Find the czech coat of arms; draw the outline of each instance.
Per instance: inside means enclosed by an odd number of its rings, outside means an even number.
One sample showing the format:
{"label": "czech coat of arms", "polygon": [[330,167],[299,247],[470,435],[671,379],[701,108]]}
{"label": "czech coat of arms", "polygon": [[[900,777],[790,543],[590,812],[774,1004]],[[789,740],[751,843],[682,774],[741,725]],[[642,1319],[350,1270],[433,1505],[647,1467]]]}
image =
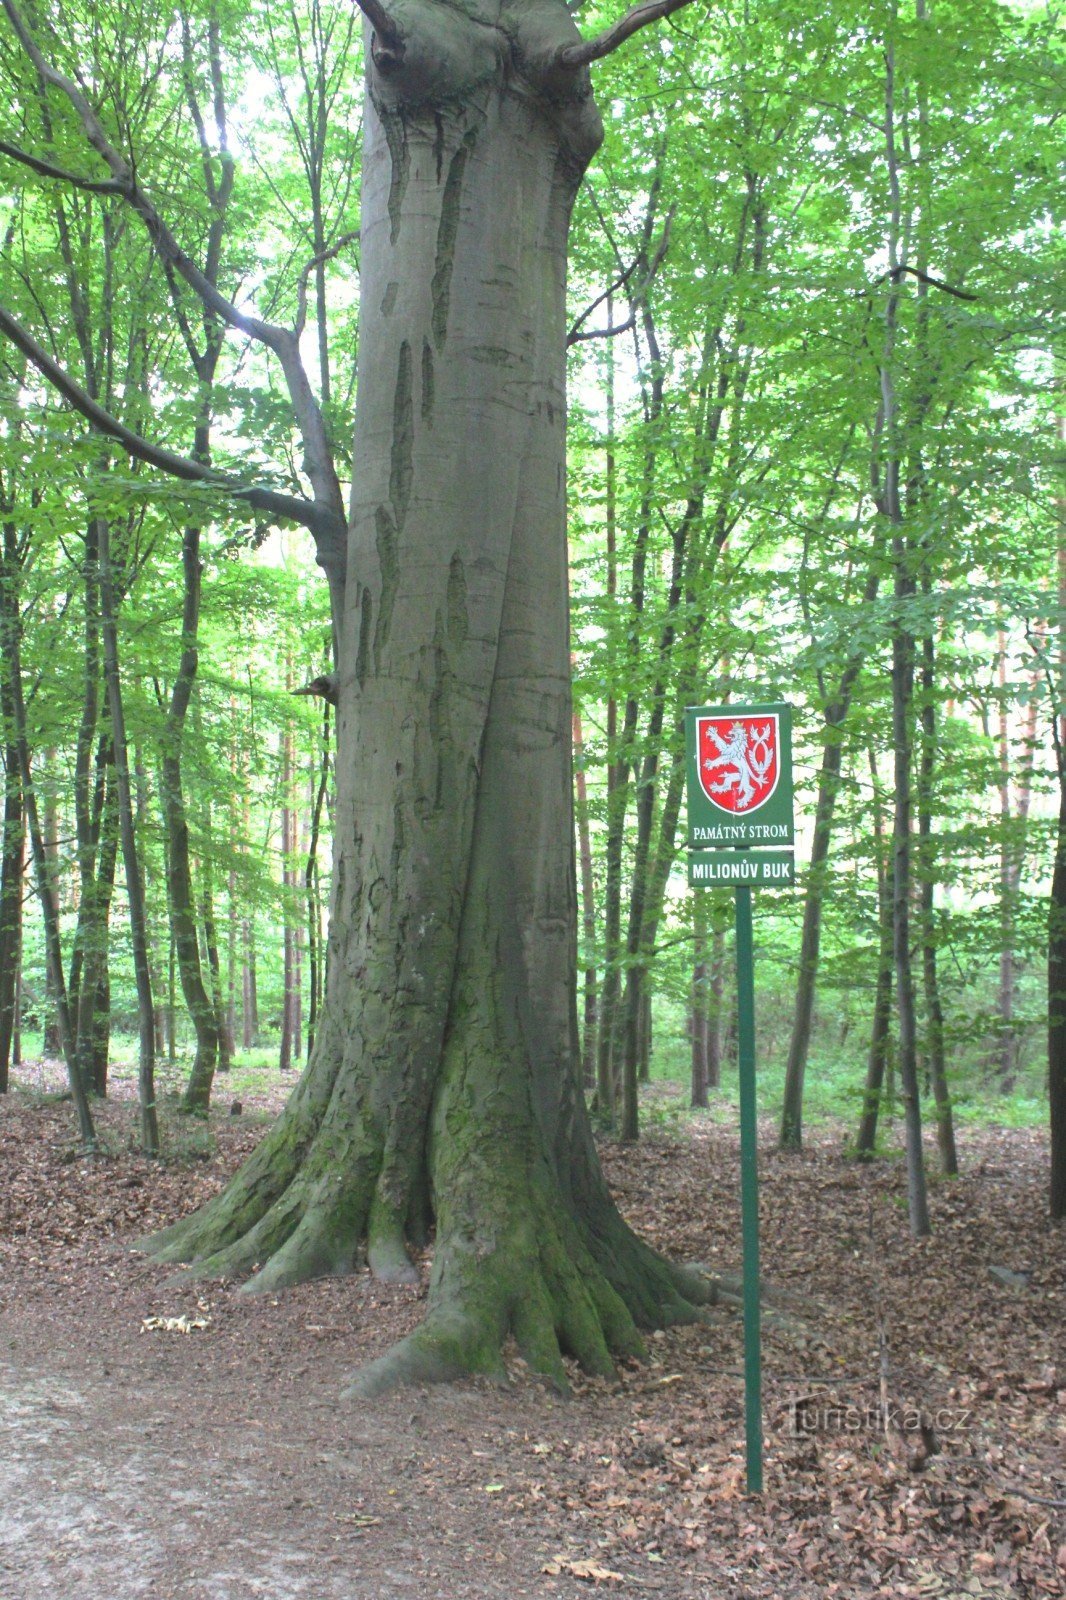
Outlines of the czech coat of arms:
{"label": "czech coat of arms", "polygon": [[754,715],[697,718],[697,770],[702,791],[714,806],[732,815],[749,814],[761,808],[772,796],[777,786],[780,771],[779,748],[779,718],[774,712]]}

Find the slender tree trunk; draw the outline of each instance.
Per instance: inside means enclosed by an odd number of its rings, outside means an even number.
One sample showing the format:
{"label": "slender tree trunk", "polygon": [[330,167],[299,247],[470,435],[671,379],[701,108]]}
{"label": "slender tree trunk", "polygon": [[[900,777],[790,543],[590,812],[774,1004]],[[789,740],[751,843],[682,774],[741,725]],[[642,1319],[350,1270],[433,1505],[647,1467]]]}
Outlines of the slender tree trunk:
{"label": "slender tree trunk", "polygon": [[[142,852],[142,888],[145,906],[145,923],[148,952],[149,986],[154,998],[153,1024],[154,1032],[154,1060],[159,1061],[167,1050],[167,1013],[164,1001],[165,986],[159,952],[158,932],[151,911],[149,891],[148,856]],[[134,823],[135,839],[142,840],[146,829],[150,803],[148,779],[141,747],[135,744],[133,769],[136,793],[136,809]]]}
{"label": "slender tree trunk", "polygon": [[702,891],[693,897],[693,967],[690,991],[689,1030],[691,1050],[691,1079],[690,1102],[693,1107],[704,1108],[708,1103],[709,979],[707,914]]}
{"label": "slender tree trunk", "polygon": [[78,840],[77,919],[68,978],[68,1005],[75,1034],[75,1048],[78,1067],[89,1093],[106,1094],[106,1053],[101,1073],[98,1054],[101,1032],[101,999],[107,989],[109,916],[117,852],[117,818],[113,777],[113,760],[108,732],[101,734],[90,779],[76,775],[75,787],[88,790],[76,804],[76,832]]}
{"label": "slender tree trunk", "polygon": [[[297,970],[295,944],[296,919],[294,909],[294,877],[293,868],[296,846],[296,815],[292,804],[294,776],[293,735],[291,726],[286,726],[282,741],[281,876],[281,900],[283,916],[283,992],[279,1060],[279,1069],[284,1072],[290,1069],[300,1054],[296,1020],[297,1000]],[[288,688],[292,689],[291,662],[287,670]]]}
{"label": "slender tree trunk", "polygon": [[896,390],[897,338],[900,295],[899,250],[901,235],[901,210],[897,151],[896,62],[894,33],[897,17],[893,2],[890,35],[886,43],[885,143],[891,202],[888,248],[890,288],[886,301],[881,377],[881,438],[884,446],[879,503],[892,528],[892,563],[896,612],[892,632],[892,723],[895,797],[893,823],[893,856],[894,956],[899,1037],[899,1076],[905,1112],[909,1218],[912,1235],[922,1238],[930,1233],[921,1132],[921,1113],[917,1067],[917,1031],[910,933],[913,884],[912,831],[913,704],[915,636],[907,611],[915,595],[914,554],[903,523],[900,489],[903,444]]}
{"label": "slender tree trunk", "polygon": [[237,826],[237,800],[240,790],[240,765],[238,755],[236,730],[237,708],[236,696],[230,696],[230,709],[232,729],[230,770],[232,778],[232,789],[226,809],[229,857],[230,862],[226,882],[226,959],[224,1031],[228,1039],[231,1059],[235,1051],[237,1035],[237,1017],[236,994],[239,933],[238,878],[236,868],[239,845]]}
{"label": "slender tree trunk", "polygon": [[[104,753],[106,741],[101,738],[95,766],[92,755],[97,742],[99,715],[100,659],[98,518],[91,517],[85,535],[82,573],[84,593],[83,695],[75,747],[73,794],[79,900],[68,984],[68,999],[75,1027],[79,1068],[92,1088],[92,1064],[97,994],[106,957],[107,933],[101,908],[105,892],[97,858],[102,852],[102,822],[108,774]],[[91,373],[92,356],[86,361]],[[83,342],[88,337],[82,327]]]}
{"label": "slender tree trunk", "polygon": [[[23,977],[22,970],[22,926],[20,921],[16,957],[14,1007],[11,1052],[11,1063],[12,1069],[20,1067],[23,1060],[21,1034],[22,1000]],[[27,863],[24,854],[23,861],[23,876],[25,879]]]}
{"label": "slender tree trunk", "polygon": [[[618,708],[615,687],[616,666],[613,631],[608,634],[607,762],[606,773],[607,809],[604,860],[603,973],[599,1002],[595,1101],[600,1115],[612,1121],[615,1113],[613,1043],[620,986],[622,852],[626,806],[626,790],[623,767],[619,759]],[[609,615],[614,615],[618,590],[616,418],[615,378],[613,340],[606,341],[606,411],[605,494],[606,589]],[[607,295],[608,326],[613,326],[613,295]]]}
{"label": "slender tree trunk", "polygon": [[[899,1034],[899,1076],[905,1116],[909,1212],[912,1235],[923,1238],[930,1232],[925,1183],[917,1060],[917,1030],[910,935],[913,880],[912,837],[912,799],[914,638],[905,621],[897,620],[892,635],[892,716],[895,795],[893,829],[893,942]],[[901,529],[893,539],[896,601],[905,604],[914,594],[907,541]]]}
{"label": "slender tree trunk", "polygon": [[[786,1068],[779,1145],[783,1150],[802,1148],[802,1110],[806,1066],[809,1053],[819,957],[823,907],[828,881],[828,861],[843,758],[843,727],[850,705],[852,694],[865,654],[853,652],[839,679],[833,697],[825,712],[825,736],[815,812],[811,859],[806,882],[795,1007]],[[870,605],[877,597],[881,573],[872,571],[863,591],[863,605]]]}
{"label": "slender tree trunk", "polygon": [[[182,775],[182,744],[198,666],[198,631],[201,599],[200,528],[185,526],[182,547],[183,597],[183,647],[165,726],[160,785],[166,838],[168,903],[179,979],[196,1038],[195,1059],[182,1101],[183,1111],[200,1114],[207,1112],[220,1047],[215,1004],[204,983],[199,951],[187,820]],[[196,454],[206,455],[206,440],[201,440]]]}
{"label": "slender tree trunk", "polygon": [[[259,1044],[259,1027],[255,937],[252,919],[246,916],[241,921],[242,981],[241,985],[242,1007],[242,1043],[246,1052]],[[250,836],[250,803],[246,781],[243,802],[243,837],[246,841]]]}
{"label": "slender tree trunk", "polygon": [[[224,1031],[230,1043],[230,1054],[231,1060],[236,1048],[237,1028],[236,986],[239,931],[239,914],[237,900],[237,876],[235,868],[231,866],[227,876],[226,929],[226,962]],[[231,831],[230,844],[231,855],[236,849],[236,833]]]}
{"label": "slender tree trunk", "polygon": [[311,822],[304,877],[308,924],[309,980],[309,999],[307,1033],[307,1056],[311,1056],[322,998],[324,973],[324,949],[322,935],[321,896],[318,851],[322,814],[328,788],[330,764],[330,704],[323,700],[322,729],[317,775],[312,764],[311,785],[312,789]]}
{"label": "slender tree trunk", "polygon": [[250,919],[245,918],[242,922],[242,1036],[244,1049],[249,1050],[259,1043],[258,998],[254,928]]}
{"label": "slender tree trunk", "polygon": [[875,756],[872,747],[869,754],[873,799],[873,827],[877,874],[879,943],[877,971],[863,1102],[854,1153],[861,1158],[868,1158],[875,1153],[878,1121],[886,1067],[891,1046],[891,1026],[894,954],[894,905],[892,853],[885,845],[882,798]]}
{"label": "slender tree trunk", "polygon": [[168,939],[167,992],[167,1034],[168,1062],[171,1069],[176,1065],[177,1053],[177,975],[176,944],[172,929]]}
{"label": "slender tree trunk", "polygon": [[[802,1149],[802,1116],[805,1070],[809,1052],[820,945],[823,906],[827,883],[827,867],[843,750],[840,724],[847,705],[836,705],[829,710],[816,805],[811,857],[806,885],[794,1016],[786,1067],[779,1145],[780,1149]],[[834,715],[839,706],[840,716]]]}
{"label": "slender tree trunk", "polygon": [[77,1115],[82,1142],[87,1150],[96,1150],[95,1129],[84,1081],[78,1070],[73,1029],[67,1000],[58,911],[44,833],[41,825],[31,767],[22,684],[20,619],[6,610],[0,620],[10,676],[11,708],[26,820],[44,929],[45,947],[61,1047]]}
{"label": "slender tree trunk", "polygon": [[201,912],[206,960],[211,982],[211,992],[214,1008],[218,1038],[218,1072],[228,1072],[232,1066],[233,1046],[226,1028],[226,1009],[223,989],[217,923],[215,915],[212,876],[209,868],[205,865],[203,875],[204,885],[201,897]]}
{"label": "slender tree trunk", "polygon": [[639,1025],[638,1046],[638,1078],[640,1083],[648,1083],[650,1079],[650,1065],[654,1042],[652,998],[646,975]]}
{"label": "slender tree trunk", "polygon": [[10,704],[10,690],[6,679],[0,683],[0,714],[3,726],[4,809],[2,847],[0,851],[0,1093],[8,1092],[16,1023],[22,918],[22,878],[25,849],[25,827],[17,749],[13,742],[13,721]]}
{"label": "slender tree trunk", "polygon": [[[109,1064],[110,1028],[110,980],[109,957],[110,915],[113,898],[118,849],[118,799],[115,779],[113,744],[109,736],[105,770],[106,787],[99,829],[97,871],[93,891],[96,904],[90,946],[92,962],[86,962],[78,1011],[79,1026],[78,1049],[84,1052],[82,1069],[86,1076],[87,1087],[100,1097],[106,1096]],[[84,1011],[86,1015],[84,1037],[81,1031]]]}
{"label": "slender tree trunk", "polygon": [[1056,837],[1056,850],[1049,910],[1048,955],[1048,1071],[1050,1122],[1050,1214],[1053,1219],[1066,1218],[1066,773],[1060,739],[1059,760],[1060,801]]}
{"label": "slender tree trunk", "polygon": [[715,929],[711,940],[710,1001],[708,1025],[707,1072],[707,1090],[718,1090],[721,1085],[721,1072],[723,1049],[723,1025],[726,970],[726,947],[725,936],[721,929]]}
{"label": "slender tree trunk", "polygon": [[305,916],[300,913],[301,875],[295,859],[301,852],[306,853],[306,837],[302,831],[299,807],[294,805],[292,828],[293,857],[290,869],[290,889],[294,910],[293,941],[293,1018],[292,1029],[294,1058],[299,1061],[303,1056],[303,981]]}
{"label": "slender tree trunk", "polygon": [[[202,815],[203,859],[201,869],[201,919],[203,931],[204,960],[210,979],[214,1017],[218,1040],[218,1071],[227,1072],[231,1069],[233,1054],[233,1038],[226,1031],[226,1017],[214,893],[214,876],[213,809],[209,799],[204,801]],[[203,740],[203,731],[198,714],[197,719],[197,736]]]}
{"label": "slender tree trunk", "polygon": [[582,1075],[586,1091],[591,1093],[596,1087],[597,1017],[596,914],[584,747],[580,712],[575,708],[573,719],[577,839],[577,847],[580,875],[583,943],[585,955],[583,982]]}
{"label": "slender tree trunk", "polygon": [[1000,829],[1000,901],[1001,941],[998,997],[998,1036],[997,1063],[999,1080],[1004,1093],[1009,1093],[1013,1085],[1016,1068],[1016,1044],[1013,1018],[1016,984],[1014,940],[1014,907],[1012,902],[1011,861],[1010,743],[1007,698],[1007,648],[1005,632],[1001,625],[997,634],[997,672],[999,693],[997,712],[997,736],[999,768]]}
{"label": "slender tree trunk", "polygon": [[809,1052],[820,945],[823,906],[827,883],[827,865],[833,816],[840,773],[842,750],[838,732],[831,731],[824,751],[816,803],[812,851],[806,886],[794,1015],[785,1075],[779,1141],[780,1149],[798,1150],[802,1149],[802,1121],[805,1072]]}
{"label": "slender tree trunk", "polygon": [[[43,755],[42,766],[45,778],[40,808],[42,814],[43,832],[42,838],[45,866],[57,919],[61,910],[62,883],[59,847],[59,813],[56,787],[51,777],[56,761],[55,749],[47,749]],[[43,1052],[46,1057],[64,1057],[64,1050],[58,993],[50,960],[46,957],[45,985],[48,1005],[43,1027]],[[64,1001],[70,1013],[72,1027],[74,1020],[64,989]]]}
{"label": "slender tree trunk", "polygon": [[[922,734],[918,787],[919,811],[918,849],[920,869],[920,901],[923,978],[927,1023],[927,1052],[937,1120],[937,1139],[943,1173],[954,1176],[958,1171],[951,1098],[947,1080],[944,1035],[944,1018],[939,986],[935,896],[935,867],[933,825],[934,790],[937,743],[935,645],[931,634],[926,634],[923,645],[921,728]],[[929,579],[923,579],[923,592],[930,593]]]}
{"label": "slender tree trunk", "polygon": [[[1048,928],[1048,1067],[1050,1154],[1049,1209],[1052,1220],[1066,1218],[1066,495],[1058,496],[1059,544],[1057,562],[1057,670],[1052,673],[1052,702],[1053,736],[1059,788],[1059,804]],[[1059,440],[1066,445],[1066,414],[1058,422]]]}
{"label": "slender tree trunk", "polygon": [[142,1149],[147,1156],[159,1153],[159,1139],[154,1080],[155,1060],[155,1018],[149,966],[149,944],[143,880],[136,836],[134,807],[119,662],[115,592],[110,550],[110,528],[105,519],[99,519],[100,594],[105,676],[114,760],[114,776],[117,795],[118,819],[127,892],[137,1000],[139,1055],[138,1086]]}
{"label": "slender tree trunk", "polygon": [[[12,688],[8,674],[0,671],[0,735],[2,739],[4,786],[3,836],[0,848],[0,1093],[8,1092],[11,1066],[19,1064],[18,1021],[21,956],[23,881],[26,829]],[[19,576],[22,553],[13,526],[5,523],[0,551],[0,643],[6,648],[19,626]]]}

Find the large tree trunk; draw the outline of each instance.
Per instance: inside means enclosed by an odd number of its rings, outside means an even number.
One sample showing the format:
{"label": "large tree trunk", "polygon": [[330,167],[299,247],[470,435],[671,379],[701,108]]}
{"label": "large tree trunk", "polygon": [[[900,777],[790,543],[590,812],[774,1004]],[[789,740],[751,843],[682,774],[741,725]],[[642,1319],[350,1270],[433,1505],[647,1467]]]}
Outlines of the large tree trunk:
{"label": "large tree trunk", "polygon": [[362,1389],[501,1368],[500,1343],[512,1332],[532,1367],[563,1385],[562,1350],[596,1371],[610,1371],[612,1353],[638,1350],[636,1327],[691,1315],[696,1286],[641,1245],[614,1210],[602,1181],[580,1093],[575,988],[576,928],[564,490],[564,300],[567,230],[575,188],[601,134],[585,73],[551,66],[558,46],[578,37],[564,6],[553,3],[480,18],[428,0],[404,7],[405,45],[380,49],[370,75],[364,152],[361,321],[352,529],[340,670],[335,871],[326,1002],[311,1063],[278,1124],[220,1198],[155,1241],[156,1253],[226,1274],[260,1268],[252,1282],[264,1290],[368,1262],[381,1278],[412,1278],[404,1235],[418,1230],[429,1194],[437,1230],[427,1323],[362,1377]]}

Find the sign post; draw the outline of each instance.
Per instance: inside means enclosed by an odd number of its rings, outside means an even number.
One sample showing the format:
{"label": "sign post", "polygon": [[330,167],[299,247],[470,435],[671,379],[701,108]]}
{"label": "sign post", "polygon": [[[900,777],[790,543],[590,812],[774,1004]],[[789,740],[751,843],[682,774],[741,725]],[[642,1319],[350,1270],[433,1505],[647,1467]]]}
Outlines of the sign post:
{"label": "sign post", "polygon": [[735,886],[739,1101],[740,1107],[747,1486],[749,1493],[762,1493],[761,1348],[752,886],[783,886],[794,882],[791,735],[790,706],[779,704],[693,708],[687,711],[689,884],[696,888]]}
{"label": "sign post", "polygon": [[762,1493],[763,1485],[761,1405],[761,1338],[755,1046],[753,929],[751,888],[744,886],[736,888],[736,953],[738,1024],[738,1064],[741,1143],[741,1194],[743,1262],[743,1302],[747,1486],[749,1493]]}

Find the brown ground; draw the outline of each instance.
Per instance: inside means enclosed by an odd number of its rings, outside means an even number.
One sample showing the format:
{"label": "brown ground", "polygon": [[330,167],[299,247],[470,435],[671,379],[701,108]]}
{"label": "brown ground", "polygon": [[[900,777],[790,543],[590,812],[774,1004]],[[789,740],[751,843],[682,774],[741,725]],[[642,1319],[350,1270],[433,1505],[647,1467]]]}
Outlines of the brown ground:
{"label": "brown ground", "polygon": [[[263,1131],[259,1113],[278,1092],[210,1125],[168,1124],[185,1157],[154,1167],[132,1152],[133,1106],[116,1099],[99,1113],[111,1153],[91,1164],[76,1157],[71,1107],[15,1092],[0,1106],[0,1600],[250,1600],[451,1600],[582,1594],[592,1587],[685,1600],[727,1597],[1042,1596],[1066,1591],[1066,1238],[1044,1220],[1046,1141],[1031,1132],[965,1132],[963,1178],[933,1186],[934,1239],[910,1242],[898,1162],[857,1169],[840,1158],[840,1135],[817,1137],[802,1158],[775,1155],[767,1125],[762,1158],[764,1268],[775,1284],[805,1298],[764,1337],[768,1491],[760,1503],[744,1496],[742,1345],[738,1316],[652,1339],[649,1364],[623,1372],[618,1386],[577,1382],[571,1401],[549,1395],[513,1364],[514,1385],[415,1390],[367,1406],[340,1400],[347,1375],[417,1321],[420,1295],[379,1289],[363,1276],[257,1300],[225,1284],[172,1286],[165,1271],[122,1249],[123,1240],[173,1217],[215,1190]],[[709,1117],[676,1137],[603,1152],[622,1205],[647,1235],[678,1257],[738,1270],[735,1130]],[[878,1306],[889,1349],[888,1395],[903,1427],[882,1431],[865,1414],[879,1405]],[[792,1402],[804,1396],[815,1415],[810,1435],[795,1435]],[[1003,1287],[988,1273],[994,1264],[1030,1274],[1028,1287]],[[204,1327],[144,1329],[146,1319],[183,1317]],[[905,1407],[924,1408],[938,1451],[913,1423]]]}

